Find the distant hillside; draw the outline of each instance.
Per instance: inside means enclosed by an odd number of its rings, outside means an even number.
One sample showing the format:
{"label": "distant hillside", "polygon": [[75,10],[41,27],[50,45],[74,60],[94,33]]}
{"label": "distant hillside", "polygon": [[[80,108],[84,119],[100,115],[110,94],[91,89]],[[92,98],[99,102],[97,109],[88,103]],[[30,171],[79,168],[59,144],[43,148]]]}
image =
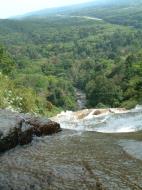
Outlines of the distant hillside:
{"label": "distant hillside", "polygon": [[76,11],[83,9],[87,7],[91,7],[92,5],[92,4],[96,3],[92,0],[92,1],[90,0],[90,2],[81,4],[66,6],[62,7],[50,8],[46,8],[41,10],[28,13],[23,15],[19,15],[13,18],[23,18],[21,19],[25,18],[38,17],[42,18],[40,17],[55,16],[57,14],[68,14],[68,13],[70,14]]}
{"label": "distant hillside", "polygon": [[104,0],[100,1],[98,0],[98,1],[90,7],[87,7],[82,10],[74,11],[73,15],[85,16],[96,17],[113,24],[116,24],[128,26],[132,26],[138,28],[142,28],[142,21],[141,23],[142,17],[142,0],[124,0],[126,1],[121,0],[117,1],[118,0]]}
{"label": "distant hillside", "polygon": [[[41,10],[32,12],[22,15],[20,15],[13,18],[20,19],[40,17],[39,18],[50,16],[54,16],[58,14],[69,14],[80,13],[81,11],[91,15],[94,9],[94,12],[95,16],[99,13],[100,16],[102,16],[105,14],[103,10],[102,12],[102,9],[100,9],[100,12],[98,12],[99,11],[98,8],[106,8],[108,9],[108,6],[112,6],[116,8],[124,6],[128,7],[133,6],[142,5],[142,0],[118,0],[90,0],[90,2],[81,4],[68,6],[53,8],[48,8]],[[84,10],[88,10],[90,12],[88,13]],[[109,12],[109,10],[105,13],[108,14]],[[110,14],[111,14],[111,10],[110,9]],[[97,12],[96,12],[96,8],[97,8]],[[101,15],[100,13],[101,11],[102,13]]]}
{"label": "distant hillside", "polygon": [[60,15],[64,15],[68,16],[72,15],[77,16],[87,16],[100,18],[109,23],[122,25],[133,26],[137,28],[142,28],[142,21],[141,23],[142,17],[142,0],[114,0],[96,0],[81,4],[75,5],[62,7],[46,9],[38,11],[15,17],[14,19],[35,19],[40,18],[40,19],[48,17],[54,17]]}
{"label": "distant hillside", "polygon": [[106,8],[101,8],[97,10],[93,10],[92,13],[89,10],[89,14],[87,10],[86,9],[86,14],[92,16],[96,16],[108,22],[115,24],[123,25],[128,26],[133,26],[137,28],[142,28],[142,21],[141,23],[142,17],[142,5],[140,5],[138,6],[118,7],[119,8],[113,7],[109,10]]}
{"label": "distant hillside", "polygon": [[[75,110],[77,107],[76,100],[77,100],[75,88],[82,90],[86,94],[87,102],[87,107],[124,107],[131,108],[138,104],[142,104],[142,29],[142,12],[141,14],[142,6],[140,0],[138,5],[136,1],[127,1],[123,2],[119,1],[116,5],[114,0],[106,2],[104,1],[94,1],[87,4],[39,11],[22,17],[26,19],[16,20],[0,20],[0,44],[4,45],[8,53],[14,62],[14,71],[11,67],[9,60],[9,68],[4,54],[0,60],[0,71],[5,74],[8,75],[14,86],[13,93],[8,100],[11,107],[11,99],[17,94],[24,99],[20,98],[18,106],[21,110],[43,114],[54,113],[63,110]],[[14,99],[12,106],[17,109],[17,100]],[[19,95],[19,89],[28,89],[25,94],[21,90]],[[1,102],[4,103],[5,94],[3,94],[3,98]],[[92,17],[102,18],[103,20],[91,18]],[[9,92],[11,84],[7,88]],[[62,13],[62,17],[57,15]],[[0,88],[5,88],[4,84]],[[0,89],[0,92],[6,91]]]}
{"label": "distant hillside", "polygon": [[96,0],[95,3],[95,4],[100,5],[116,5],[114,6],[119,5],[129,5],[140,4],[138,3],[142,2],[141,0]]}

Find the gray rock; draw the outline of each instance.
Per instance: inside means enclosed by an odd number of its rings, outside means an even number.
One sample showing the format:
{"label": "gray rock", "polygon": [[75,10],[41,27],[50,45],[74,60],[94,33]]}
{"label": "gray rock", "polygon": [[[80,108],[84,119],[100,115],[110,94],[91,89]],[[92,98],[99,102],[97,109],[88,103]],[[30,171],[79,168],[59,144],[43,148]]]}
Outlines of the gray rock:
{"label": "gray rock", "polygon": [[37,117],[27,114],[14,113],[10,111],[4,110],[0,110],[0,153],[10,149],[13,148],[19,144],[20,145],[24,145],[29,143],[32,141],[32,137],[35,135],[39,136],[46,135],[51,135],[53,134],[61,131],[60,125],[57,123],[50,120],[46,118],[43,118]]}

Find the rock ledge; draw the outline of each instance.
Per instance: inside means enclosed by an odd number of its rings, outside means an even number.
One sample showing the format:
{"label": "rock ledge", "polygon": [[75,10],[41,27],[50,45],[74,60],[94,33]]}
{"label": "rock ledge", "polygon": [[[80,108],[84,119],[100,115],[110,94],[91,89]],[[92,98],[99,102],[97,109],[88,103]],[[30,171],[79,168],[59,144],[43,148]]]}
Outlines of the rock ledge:
{"label": "rock ledge", "polygon": [[50,120],[46,118],[43,118],[37,117],[27,114],[14,113],[10,111],[4,110],[0,110],[0,153],[15,147],[18,145],[24,145],[30,143],[32,140],[33,136],[51,135],[55,133],[57,133],[61,131],[60,125],[57,123]]}

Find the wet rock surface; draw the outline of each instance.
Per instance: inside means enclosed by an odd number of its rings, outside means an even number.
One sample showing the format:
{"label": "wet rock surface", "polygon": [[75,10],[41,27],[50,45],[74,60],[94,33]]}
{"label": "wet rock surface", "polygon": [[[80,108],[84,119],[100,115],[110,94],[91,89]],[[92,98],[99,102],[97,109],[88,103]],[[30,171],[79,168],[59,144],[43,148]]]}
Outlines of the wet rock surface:
{"label": "wet rock surface", "polygon": [[32,140],[33,136],[51,135],[60,131],[61,131],[60,125],[57,123],[50,120],[46,118],[42,118],[33,116],[28,114],[24,114],[14,113],[10,111],[4,110],[0,110],[0,153],[10,149],[13,148],[19,144],[20,145],[24,145],[30,143]]}
{"label": "wet rock surface", "polygon": [[[38,137],[38,133],[40,136],[43,132],[42,126],[43,128],[46,124],[45,120],[42,122],[36,119],[30,119],[26,118],[25,122],[22,120],[22,131],[27,131],[31,125],[38,126],[40,125],[37,136],[34,136],[32,142],[25,146],[18,146],[0,155],[0,190],[70,190],[135,190],[133,189],[142,190],[142,148],[141,150],[142,142],[142,117],[142,110],[138,109],[122,112],[118,110],[111,109],[111,113],[107,114],[93,115],[95,110],[91,109],[78,112],[75,113],[71,112],[64,113],[58,116],[61,125],[65,128],[62,132],[52,136],[46,136]],[[98,126],[100,130],[102,129],[103,133],[95,131]],[[130,132],[132,128],[140,129],[136,131]],[[108,130],[115,133],[104,133],[104,131],[108,131]],[[127,133],[118,133],[118,131],[127,131]]]}
{"label": "wet rock surface", "polygon": [[125,145],[130,148],[132,140],[138,143],[141,139],[142,133],[120,134],[107,134],[92,132],[80,132],[68,130],[63,130],[63,132],[52,136],[34,137],[32,143],[25,146],[19,146],[6,152],[0,156],[0,190],[72,190],[135,190],[133,189],[142,190],[142,161],[129,154],[125,151]]}

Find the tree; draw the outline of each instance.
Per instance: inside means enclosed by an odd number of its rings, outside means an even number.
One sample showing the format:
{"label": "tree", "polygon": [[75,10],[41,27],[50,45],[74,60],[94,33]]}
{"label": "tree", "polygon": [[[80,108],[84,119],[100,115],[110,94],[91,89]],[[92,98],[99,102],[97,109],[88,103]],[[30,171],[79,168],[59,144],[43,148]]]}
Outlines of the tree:
{"label": "tree", "polygon": [[108,79],[104,76],[98,76],[93,80],[89,81],[89,82],[86,87],[86,91],[88,100],[89,100],[88,102],[90,106],[96,106],[101,103],[108,106],[114,107],[119,105],[122,100],[122,91],[120,87],[115,85],[113,81],[110,79]]}
{"label": "tree", "polygon": [[15,65],[13,60],[12,59],[3,47],[1,45],[0,50],[0,70],[1,70],[3,74],[10,75],[13,70],[15,69]]}

